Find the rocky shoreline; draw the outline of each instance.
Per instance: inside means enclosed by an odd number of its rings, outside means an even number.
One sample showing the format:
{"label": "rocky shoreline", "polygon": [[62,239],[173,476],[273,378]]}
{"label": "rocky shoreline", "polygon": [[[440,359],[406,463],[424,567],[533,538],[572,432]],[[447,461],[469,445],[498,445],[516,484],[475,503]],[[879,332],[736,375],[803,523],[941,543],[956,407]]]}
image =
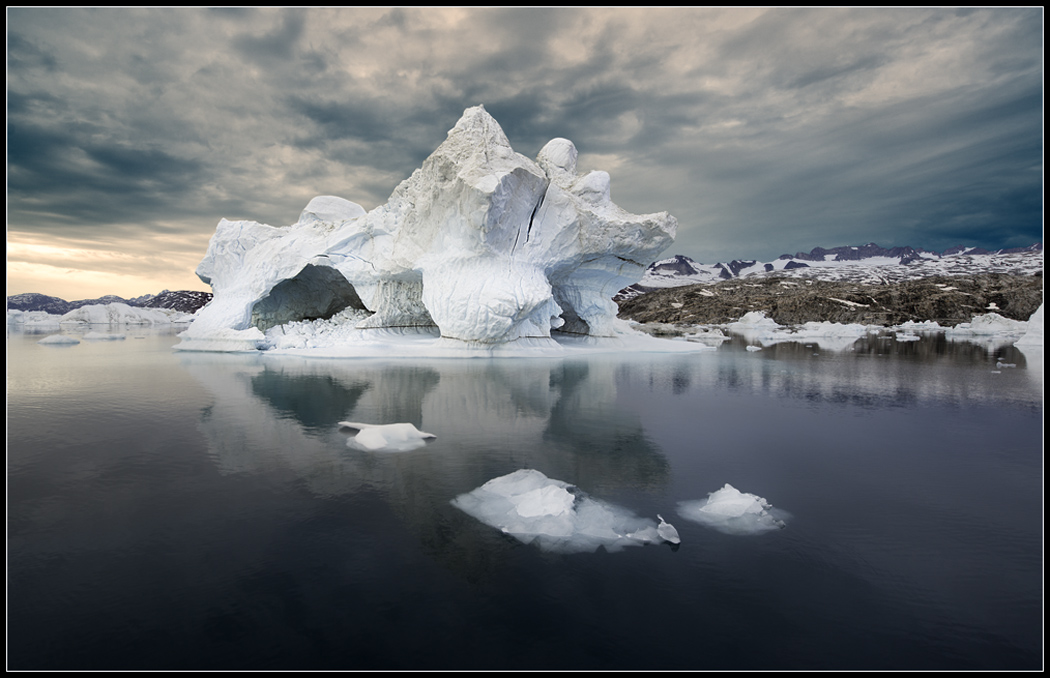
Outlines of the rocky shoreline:
{"label": "rocky shoreline", "polygon": [[882,284],[815,280],[804,278],[776,276],[734,279],[714,284],[691,285],[658,290],[619,302],[619,317],[637,322],[679,325],[729,324],[751,311],[764,311],[769,318],[782,325],[794,325],[810,322],[855,323],[888,327],[908,322],[934,321],[945,327],[971,322],[974,316],[993,312],[1013,320],[1027,321],[1043,301],[1043,280],[1041,271],[1033,275],[987,273],[962,276],[933,276],[920,279]]}

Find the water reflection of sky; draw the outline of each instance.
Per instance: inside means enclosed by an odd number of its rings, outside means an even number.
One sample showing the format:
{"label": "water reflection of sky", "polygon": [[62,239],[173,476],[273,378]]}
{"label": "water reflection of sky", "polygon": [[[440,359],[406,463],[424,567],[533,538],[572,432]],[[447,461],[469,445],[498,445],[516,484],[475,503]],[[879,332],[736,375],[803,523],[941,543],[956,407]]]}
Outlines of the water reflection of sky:
{"label": "water reflection of sky", "polygon": [[[12,640],[24,650],[47,656],[57,633],[72,658],[138,658],[140,666],[184,665],[170,638],[241,667],[228,648],[273,661],[290,657],[317,658],[316,647],[353,647],[356,665],[391,666],[389,648],[403,632],[416,641],[403,656],[449,668],[468,645],[485,665],[528,666],[529,656],[517,641],[553,649],[548,664],[594,667],[592,649],[620,645],[619,666],[653,666],[645,649],[670,638],[676,666],[737,666],[739,657],[764,657],[767,666],[884,666],[890,645],[903,665],[941,667],[929,644],[951,648],[963,666],[1025,666],[1040,648],[1041,498],[1041,374],[1035,379],[1031,354],[933,338],[911,343],[864,337],[849,351],[830,352],[811,344],[780,344],[749,353],[735,337],[713,352],[685,355],[630,355],[557,360],[336,360],[172,353],[170,336],[51,349],[30,337],[9,336],[9,534]],[[496,477],[529,467],[652,520],[729,483],[791,513],[788,528],[757,537],[736,537],[678,519],[683,548],[564,556],[536,553],[457,510],[449,501]],[[407,422],[438,437],[420,449],[395,455],[348,449],[342,420],[376,423]],[[778,632],[757,650],[743,640],[756,619],[774,619]],[[701,662],[689,648],[697,634],[717,641]]]}

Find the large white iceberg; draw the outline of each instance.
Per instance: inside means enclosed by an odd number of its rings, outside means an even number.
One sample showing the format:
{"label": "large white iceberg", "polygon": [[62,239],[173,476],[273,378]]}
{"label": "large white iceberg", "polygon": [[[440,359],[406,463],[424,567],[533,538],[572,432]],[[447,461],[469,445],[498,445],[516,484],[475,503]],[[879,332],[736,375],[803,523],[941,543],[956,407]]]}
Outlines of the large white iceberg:
{"label": "large white iceberg", "polygon": [[537,470],[524,469],[490,480],[470,493],[462,494],[452,501],[453,505],[487,525],[494,527],[526,544],[535,544],[543,550],[562,553],[592,552],[603,546],[608,551],[617,551],[627,546],[668,541],[678,544],[677,531],[672,536],[665,527],[662,535],[654,521],[638,517],[626,509],[593,499],[571,484],[549,478]]}
{"label": "large white iceberg", "polygon": [[612,297],[617,291],[640,280],[647,266],[673,241],[678,222],[667,213],[631,215],[611,202],[609,174],[600,171],[578,174],[576,148],[568,139],[552,139],[533,161],[513,150],[498,123],[480,106],[467,109],[447,138],[419,168],[396,188],[386,203],[369,212],[354,203],[331,195],[313,198],[294,225],[279,228],[248,221],[221,221],[196,274],[213,288],[214,297],[182,335],[181,350],[251,350],[268,347],[265,331],[287,323],[330,318],[351,308],[368,313],[352,320],[355,330],[432,328],[444,339],[475,345],[551,342],[551,330],[590,337],[609,337],[623,332]]}

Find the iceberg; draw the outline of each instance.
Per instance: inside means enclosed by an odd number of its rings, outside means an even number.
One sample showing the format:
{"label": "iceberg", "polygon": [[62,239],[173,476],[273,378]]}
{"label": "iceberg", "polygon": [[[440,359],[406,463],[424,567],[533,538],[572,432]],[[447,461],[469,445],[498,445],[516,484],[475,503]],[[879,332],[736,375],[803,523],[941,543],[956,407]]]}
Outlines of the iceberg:
{"label": "iceberg", "polygon": [[379,425],[349,422],[339,422],[340,427],[344,428],[357,429],[358,433],[347,441],[348,446],[368,451],[388,451],[397,452],[414,450],[425,446],[425,440],[436,438],[433,434],[420,431],[410,423],[399,423]]}
{"label": "iceberg", "polygon": [[1025,334],[1028,328],[1028,322],[1011,320],[993,312],[986,314],[974,316],[970,323],[961,323],[952,328],[947,329],[945,334],[949,337],[970,336],[1020,336]]}
{"label": "iceberg", "polygon": [[59,320],[60,316],[42,311],[25,311],[8,309],[7,320],[8,324],[22,329],[27,332],[36,333],[55,331],[60,329]]}
{"label": "iceberg", "polygon": [[750,344],[745,349],[752,351],[786,342],[813,342],[823,350],[838,351],[847,350],[860,338],[873,330],[867,326],[855,323],[809,322],[794,326],[784,326],[767,317],[765,311],[752,311],[745,314],[738,320],[726,325],[727,330],[744,338]]}
{"label": "iceberg", "polygon": [[164,325],[192,321],[193,315],[169,309],[134,307],[119,301],[107,304],[96,304],[86,305],[68,312],[59,318],[59,323],[64,324],[76,323],[93,325],[100,324]]}
{"label": "iceberg", "polygon": [[554,343],[552,334],[604,339],[634,332],[617,320],[613,294],[641,279],[648,265],[673,241],[678,221],[665,212],[642,215],[629,214],[611,201],[609,175],[604,171],[577,172],[577,149],[568,139],[556,138],[544,145],[534,161],[514,151],[499,124],[480,106],[467,109],[440,146],[394,191],[386,203],[367,213],[360,205],[332,195],[312,199],[294,225],[275,227],[251,221],[220,221],[196,274],[212,287],[214,296],[180,337],[179,350],[250,351],[275,348],[265,334],[273,328],[303,321],[328,320],[348,310],[361,312],[342,316],[340,321],[358,331],[395,330],[472,346],[496,346],[522,342],[531,346]]}
{"label": "iceberg", "polygon": [[723,488],[709,494],[708,499],[679,502],[678,515],[688,520],[694,521],[728,534],[749,535],[785,528],[787,514],[772,507],[766,499],[749,493],[743,493],[727,483]]}
{"label": "iceberg", "polygon": [[1038,308],[1030,317],[1024,335],[1013,344],[1021,348],[1043,348],[1044,325],[1043,314],[1043,303]]}
{"label": "iceberg", "polygon": [[526,544],[534,544],[544,551],[563,553],[595,552],[601,546],[612,553],[626,547],[666,541],[676,545],[680,541],[674,528],[662,521],[659,527],[654,521],[638,517],[626,509],[593,499],[574,486],[548,477],[535,469],[523,469],[491,480],[469,493],[460,495],[452,501],[453,505],[483,523],[496,528]]}
{"label": "iceberg", "polygon": [[75,345],[80,343],[80,341],[74,337],[68,335],[59,334],[55,335],[51,335],[37,341],[38,344],[49,345]]}

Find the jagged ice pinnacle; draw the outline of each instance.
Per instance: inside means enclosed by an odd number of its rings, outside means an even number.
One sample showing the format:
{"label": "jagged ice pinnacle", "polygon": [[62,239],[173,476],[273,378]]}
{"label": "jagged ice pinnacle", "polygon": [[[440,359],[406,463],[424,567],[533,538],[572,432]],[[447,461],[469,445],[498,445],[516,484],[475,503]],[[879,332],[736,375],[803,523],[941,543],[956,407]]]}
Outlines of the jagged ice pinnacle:
{"label": "jagged ice pinnacle", "polygon": [[613,336],[617,309],[612,295],[641,278],[647,266],[672,243],[678,223],[667,212],[633,216],[611,202],[609,174],[599,171],[577,174],[577,149],[568,139],[552,139],[533,160],[514,151],[499,124],[480,106],[467,109],[443,143],[392,194],[386,203],[369,212],[343,198],[324,196],[312,199],[295,225],[279,228],[249,221],[221,221],[196,274],[213,288],[214,297],[182,337],[181,350],[252,350],[265,346],[263,333],[271,327],[305,319],[329,318],[345,309],[361,309],[357,328],[438,328],[442,337],[476,345],[509,343],[524,338],[551,340],[551,330],[595,337]]}

